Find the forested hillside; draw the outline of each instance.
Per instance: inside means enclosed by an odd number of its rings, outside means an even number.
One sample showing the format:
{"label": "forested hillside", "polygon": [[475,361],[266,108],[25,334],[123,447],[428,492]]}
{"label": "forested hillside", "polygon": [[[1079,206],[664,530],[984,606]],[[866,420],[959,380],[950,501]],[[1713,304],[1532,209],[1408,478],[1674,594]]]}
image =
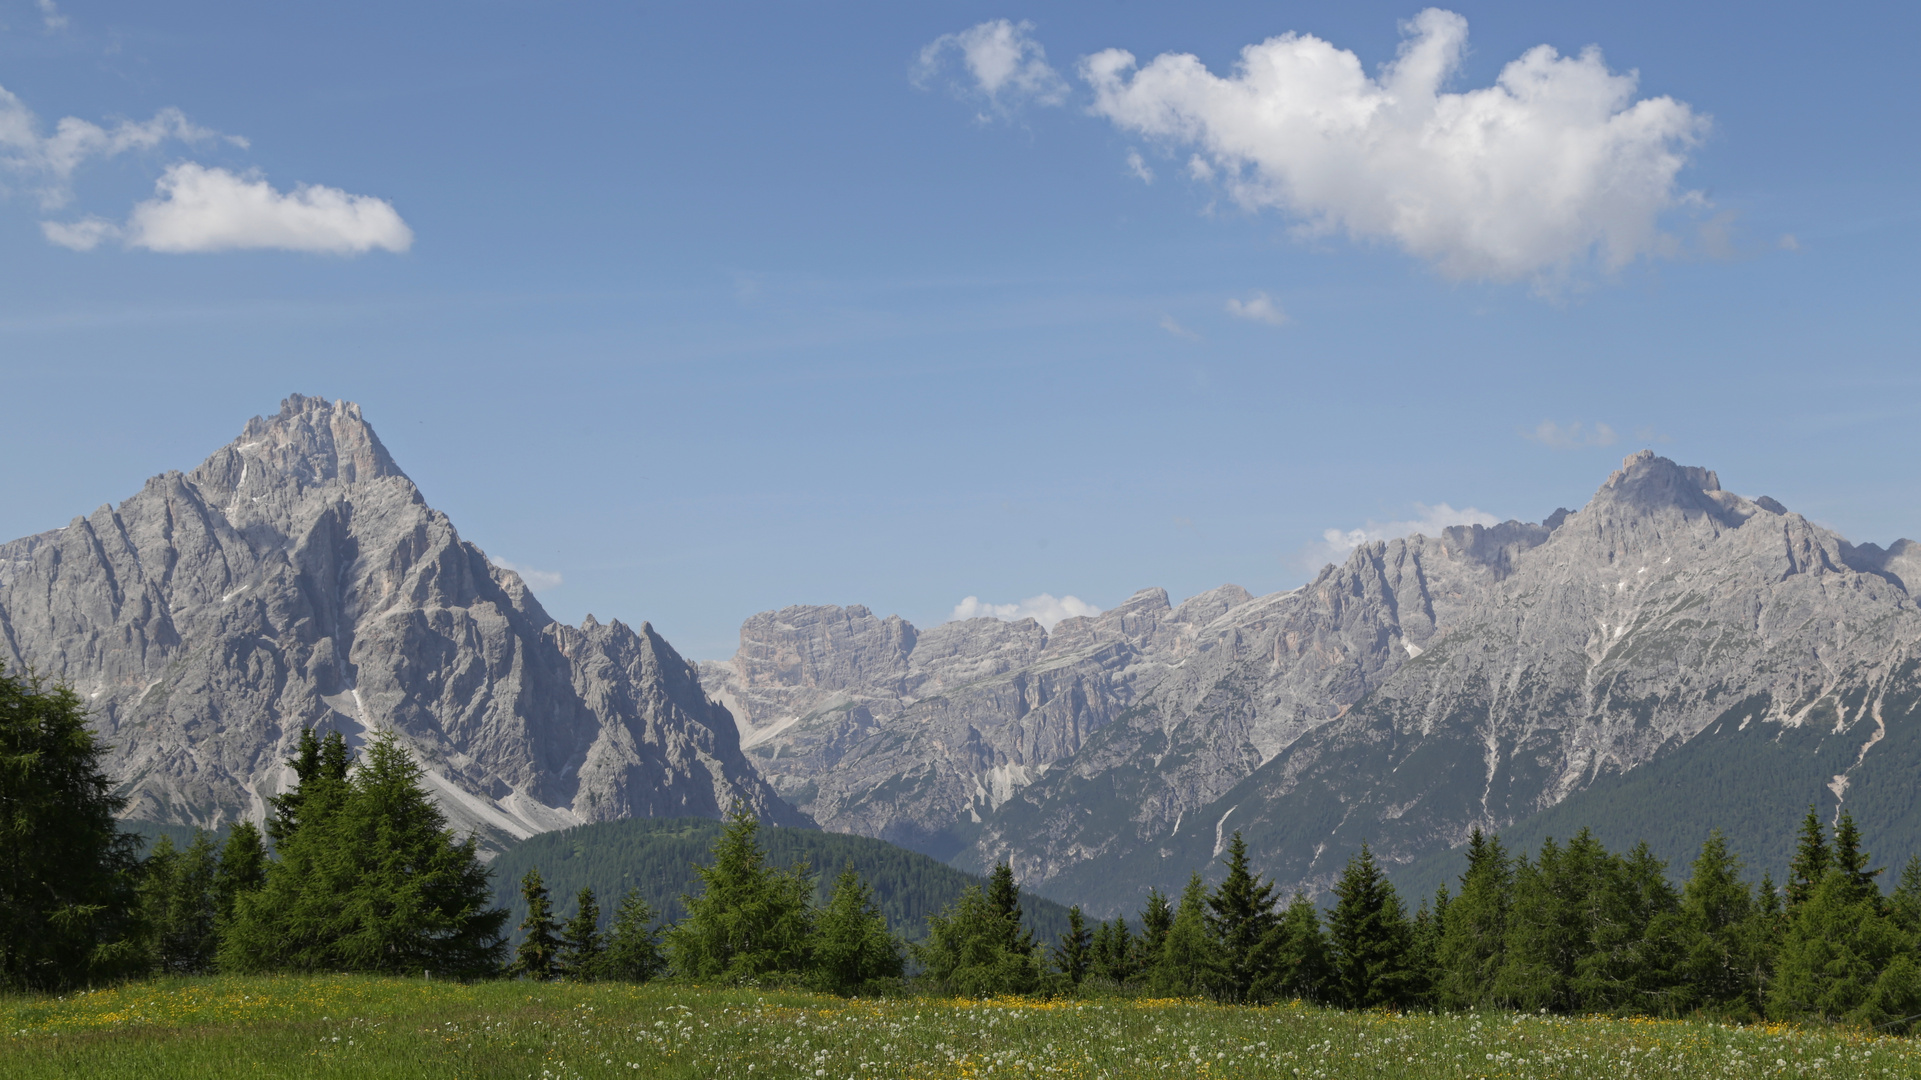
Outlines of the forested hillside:
{"label": "forested hillside", "polygon": [[[607,904],[634,888],[669,922],[685,917],[680,895],[698,891],[693,865],[711,863],[711,851],[722,830],[722,822],[699,818],[674,819],[631,819],[597,823],[535,836],[511,848],[492,863],[497,901],[512,912],[508,925],[518,925],[526,913],[518,882],[529,869],[538,868],[558,906],[567,911],[580,888],[589,887]],[[818,876],[817,901],[824,902],[834,877],[849,863],[871,884],[889,927],[913,942],[926,936],[926,916],[940,912],[970,885],[986,886],[986,879],[954,869],[931,858],[878,839],[802,829],[767,827],[760,833],[771,865],[783,867],[804,859]],[[1025,925],[1043,942],[1055,941],[1069,924],[1064,906],[1029,894],[1021,899]]]}

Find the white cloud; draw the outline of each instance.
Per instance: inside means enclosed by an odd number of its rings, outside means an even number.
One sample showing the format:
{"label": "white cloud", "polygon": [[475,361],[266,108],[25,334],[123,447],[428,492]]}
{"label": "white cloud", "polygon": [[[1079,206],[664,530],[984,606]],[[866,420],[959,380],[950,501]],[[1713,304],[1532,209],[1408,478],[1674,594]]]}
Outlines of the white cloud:
{"label": "white cloud", "polygon": [[49,32],[58,31],[66,28],[69,24],[69,18],[59,11],[53,0],[37,0],[37,7],[41,13],[44,27]]}
{"label": "white cloud", "polygon": [[1612,445],[1619,440],[1616,431],[1607,423],[1596,423],[1589,427],[1580,421],[1564,426],[1552,420],[1545,420],[1532,430],[1524,430],[1520,433],[1524,438],[1555,449],[1567,449],[1581,447],[1603,447]]}
{"label": "white cloud", "polygon": [[562,574],[558,572],[545,571],[497,558],[492,560],[493,564],[499,567],[516,573],[530,589],[539,590],[557,587],[565,583]]}
{"label": "white cloud", "polygon": [[[122,121],[108,128],[74,117],[61,118],[50,135],[42,135],[38,118],[17,96],[0,87],[0,168],[21,178],[37,196],[44,209],[56,209],[71,200],[71,179],[79,167],[91,159],[112,157],[133,150],[150,150],[171,139],[192,143],[223,137],[217,133],[193,124],[176,108],[162,109],[147,121]],[[246,140],[227,136],[228,140],[244,147]]]}
{"label": "white cloud", "polygon": [[1690,147],[1707,131],[1708,119],[1668,96],[1635,101],[1637,74],[1610,72],[1596,47],[1567,58],[1543,44],[1507,64],[1492,87],[1443,93],[1466,48],[1467,22],[1460,15],[1428,8],[1403,27],[1407,35],[1396,60],[1370,79],[1356,55],[1310,35],[1290,33],[1244,48],[1231,78],[1216,76],[1191,54],[1163,54],[1139,69],[1132,53],[1113,48],[1084,59],[1080,72],[1095,90],[1094,111],[1123,129],[1194,147],[1236,200],[1249,209],[1276,207],[1298,219],[1307,235],[1343,231],[1356,238],[1390,240],[1456,279],[1553,281],[1593,257],[1610,270],[1673,246],[1657,225],[1661,212],[1700,196],[1678,191],[1675,180]]}
{"label": "white cloud", "polygon": [[982,98],[996,112],[1004,116],[1028,102],[1040,105],[1060,105],[1065,101],[1068,87],[1061,75],[1046,62],[1044,48],[1030,35],[1034,24],[1001,19],[984,22],[963,31],[943,35],[921,49],[913,74],[914,84],[924,87],[945,68],[956,53],[972,85],[954,87],[966,96]]}
{"label": "white cloud", "polygon": [[1146,183],[1151,185],[1156,177],[1139,152],[1135,150],[1129,150],[1126,161],[1130,173]]}
{"label": "white cloud", "polygon": [[1457,510],[1446,503],[1431,505],[1415,503],[1416,516],[1410,519],[1384,522],[1368,521],[1363,527],[1345,530],[1335,528],[1325,529],[1321,542],[1309,546],[1303,559],[1305,567],[1313,571],[1326,563],[1343,561],[1353,549],[1363,544],[1417,535],[1436,537],[1448,526],[1477,524],[1487,526],[1498,524],[1501,519],[1472,507]]}
{"label": "white cloud", "polygon": [[985,603],[975,596],[969,596],[955,606],[951,614],[951,620],[991,617],[1009,622],[1032,617],[1050,632],[1063,619],[1074,617],[1090,617],[1100,614],[1100,609],[1071,595],[1059,598],[1044,593],[1015,603],[1001,604]]}
{"label": "white cloud", "polygon": [[184,163],[170,167],[156,183],[157,197],[136,205],[124,227],[92,217],[73,224],[42,223],[49,241],[78,250],[89,250],[111,236],[128,246],[166,253],[188,253],[254,249],[272,249],[350,255],[380,249],[402,253],[410,248],[414,235],[388,201],[318,185],[303,185],[284,195],[256,174],[237,175],[224,169]]}
{"label": "white cloud", "polygon": [[1246,302],[1236,298],[1229,298],[1226,302],[1226,310],[1234,316],[1275,326],[1284,325],[1288,320],[1286,313],[1274,303],[1265,292],[1255,292]]}
{"label": "white cloud", "polygon": [[1183,326],[1170,315],[1163,315],[1159,322],[1159,326],[1168,333],[1187,340],[1196,341],[1202,340],[1202,335]]}

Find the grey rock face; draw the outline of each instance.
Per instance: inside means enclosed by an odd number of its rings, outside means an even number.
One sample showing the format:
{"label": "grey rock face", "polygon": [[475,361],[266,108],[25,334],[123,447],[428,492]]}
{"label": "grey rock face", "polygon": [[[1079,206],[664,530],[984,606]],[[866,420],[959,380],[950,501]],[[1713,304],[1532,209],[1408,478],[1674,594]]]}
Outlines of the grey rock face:
{"label": "grey rock face", "polygon": [[[1300,589],[1257,599],[1229,586],[1170,610],[1156,590],[1096,619],[1065,621],[1053,630],[958,623],[922,632],[884,689],[850,674],[803,689],[778,676],[757,685],[717,668],[740,700],[756,765],[835,829],[889,836],[978,870],[1006,858],[1025,884],[1109,914],[1134,909],[1150,884],[1170,891],[1217,857],[1228,833],[1243,829],[1259,865],[1288,888],[1323,889],[1364,838],[1391,864],[1459,844],[1474,826],[1499,830],[1684,747],[1705,730],[1790,730],[1824,724],[1850,746],[1844,763],[1808,764],[1836,804],[1905,771],[1878,767],[1876,754],[1921,741],[1921,616],[1907,586],[1921,579],[1921,544],[1852,545],[1766,497],[1750,500],[1722,490],[1714,474],[1642,452],[1627,459],[1580,511],[1559,510],[1540,525],[1512,522],[1363,545]],[[942,634],[941,664],[974,655],[984,666],[971,681],[944,683],[920,653]]]}
{"label": "grey rock face", "polygon": [[342,729],[356,741],[375,729],[397,731],[427,769],[438,797],[456,825],[498,839],[584,822],[633,815],[716,815],[738,797],[778,824],[806,823],[765,785],[741,756],[732,718],[702,693],[697,672],[644,623],[637,631],[617,622],[568,627],[551,620],[515,573],[495,566],[423,500],[353,405],[295,396],[191,472],[155,476],[136,496],[47,533],[0,545],[0,659],[72,685],[88,702],[139,820],[209,825],[263,815],[266,800],[292,779],[281,763],[302,726]]}

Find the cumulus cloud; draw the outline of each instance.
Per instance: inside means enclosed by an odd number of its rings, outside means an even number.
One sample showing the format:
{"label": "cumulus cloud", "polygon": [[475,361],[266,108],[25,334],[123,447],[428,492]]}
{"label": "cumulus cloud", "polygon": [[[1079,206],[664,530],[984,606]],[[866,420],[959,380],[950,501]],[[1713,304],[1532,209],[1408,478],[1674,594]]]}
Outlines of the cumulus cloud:
{"label": "cumulus cloud", "polygon": [[516,573],[530,589],[539,590],[557,587],[563,584],[564,580],[561,573],[536,569],[532,567],[497,558],[492,560],[494,565]]}
{"label": "cumulus cloud", "polygon": [[388,201],[318,185],[302,185],[282,194],[256,173],[242,174],[186,162],[168,168],[156,184],[157,197],[137,204],[124,226],[91,217],[72,224],[42,223],[48,241],[77,250],[90,250],[108,238],[120,239],[126,246],[167,253],[191,253],[254,249],[271,249],[350,255],[381,249],[398,253],[410,249],[414,234]]}
{"label": "cumulus cloud", "polygon": [[1579,421],[1565,426],[1551,420],[1543,420],[1536,428],[1520,432],[1524,438],[1555,449],[1568,449],[1582,447],[1603,447],[1612,445],[1619,440],[1616,431],[1607,423],[1595,423],[1590,427]]}
{"label": "cumulus cloud", "polygon": [[129,151],[153,149],[170,140],[194,143],[220,138],[245,147],[246,140],[220,134],[193,124],[176,108],[165,108],[146,121],[124,120],[107,128],[72,116],[59,120],[50,134],[42,134],[38,117],[15,95],[0,87],[0,168],[18,178],[35,194],[44,209],[56,209],[69,203],[72,193],[71,182],[76,171],[89,160],[112,157]]}
{"label": "cumulus cloud", "polygon": [[995,113],[1006,116],[1024,104],[1059,105],[1065,101],[1068,87],[1061,75],[1046,62],[1044,48],[1032,37],[1033,23],[997,19],[937,38],[921,50],[914,68],[913,82],[923,88],[946,71],[957,57],[968,81],[951,85],[961,95],[984,101]]}
{"label": "cumulus cloud", "polygon": [[1245,301],[1235,298],[1229,298],[1226,302],[1226,310],[1234,316],[1275,326],[1283,325],[1289,320],[1284,311],[1264,292],[1257,292]]}
{"label": "cumulus cloud", "polygon": [[1673,246],[1657,223],[1662,212],[1700,198],[1676,187],[1688,150],[1706,133],[1708,119],[1668,96],[1636,100],[1637,73],[1612,73],[1594,46],[1569,58],[1542,44],[1506,65],[1493,86],[1451,93],[1440,89],[1458,70],[1467,42],[1467,20],[1454,13],[1428,8],[1403,27],[1406,37],[1396,59],[1371,78],[1355,55],[1311,35],[1288,33],[1245,48],[1231,76],[1217,76],[1190,54],[1163,54],[1141,67],[1126,50],[1108,49],[1083,60],[1080,71],[1095,92],[1094,112],[1125,130],[1196,150],[1192,176],[1214,176],[1246,209],[1276,208],[1298,220],[1304,235],[1344,232],[1355,238],[1391,241],[1455,279],[1552,281],[1591,259],[1610,270]]}
{"label": "cumulus cloud", "polygon": [[1050,632],[1063,619],[1074,617],[1089,617],[1100,614],[1100,609],[1071,595],[1057,598],[1047,592],[1015,603],[993,604],[984,602],[975,596],[969,596],[955,606],[951,614],[951,621],[987,617],[1010,621],[1032,618]]}
{"label": "cumulus cloud", "polygon": [[50,32],[58,31],[66,28],[69,24],[68,17],[61,13],[53,0],[37,0],[37,7],[41,13],[44,28]]}
{"label": "cumulus cloud", "polygon": [[1501,519],[1472,507],[1457,510],[1447,503],[1430,505],[1415,503],[1415,516],[1409,519],[1381,522],[1371,520],[1361,527],[1350,529],[1331,528],[1324,531],[1320,543],[1310,545],[1302,560],[1304,567],[1313,571],[1326,563],[1343,561],[1353,549],[1363,544],[1418,535],[1437,537],[1448,526],[1478,524],[1486,526],[1498,524]]}

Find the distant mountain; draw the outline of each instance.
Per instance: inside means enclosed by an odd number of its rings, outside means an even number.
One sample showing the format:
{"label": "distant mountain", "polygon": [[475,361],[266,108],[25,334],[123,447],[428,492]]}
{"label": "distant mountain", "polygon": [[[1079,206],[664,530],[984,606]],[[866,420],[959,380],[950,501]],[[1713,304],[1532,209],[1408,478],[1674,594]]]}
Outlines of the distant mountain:
{"label": "distant mountain", "polygon": [[1409,866],[1461,842],[1472,827],[1527,831],[1542,813],[1569,827],[1576,811],[1663,827],[1689,855],[1712,824],[1726,828],[1739,849],[1767,855],[1807,802],[1875,809],[1886,856],[1921,848],[1917,805],[1921,618],[1908,584],[1921,585],[1921,545],[1855,546],[1765,496],[1751,500],[1722,490],[1715,474],[1642,452],[1627,459],[1579,512],[1364,545],[1301,589],[1257,599],[1230,585],[1174,608],[1154,589],[1099,617],[1063,621],[1050,636],[1031,624],[956,623],[923,632],[858,608],[789,609],[749,619],[734,661],[705,667],[715,693],[734,704],[751,757],[779,789],[831,828],[888,836],[977,870],[1006,857],[1029,887],[1109,913],[1135,910],[1149,885],[1173,889],[1194,869],[1211,868],[1228,833],[1243,829],[1259,865],[1289,887],[1323,890],[1363,839],[1391,864]]}
{"label": "distant mountain", "polygon": [[[607,916],[629,888],[636,888],[670,922],[685,916],[679,897],[701,892],[692,865],[711,863],[711,850],[722,829],[720,823],[706,819],[655,819],[602,822],[544,834],[515,845],[491,864],[499,904],[512,910],[510,925],[518,925],[527,912],[518,884],[529,869],[538,868],[562,917],[573,914],[578,890],[591,886]],[[890,927],[911,941],[925,938],[927,915],[939,913],[969,886],[985,886],[985,879],[955,869],[925,855],[870,838],[805,829],[764,828],[760,836],[772,866],[787,867],[804,860],[818,877],[817,899],[824,903],[835,878],[849,863],[871,886]],[[1067,909],[1051,900],[1024,894],[1021,903],[1024,924],[1044,943],[1055,943],[1068,926]]]}
{"label": "distant mountain", "polygon": [[628,816],[717,816],[739,798],[773,824],[812,824],[773,793],[741,755],[732,718],[703,694],[696,670],[650,628],[587,620],[577,628],[553,621],[515,573],[493,564],[422,498],[353,404],[296,396],[188,473],[162,473],[117,507],[105,506],[56,530],[0,545],[0,660],[70,684],[86,699],[130,800],[128,817],[156,823],[215,825],[264,815],[267,800],[293,779],[282,764],[302,726],[342,730],[356,743],[374,731],[396,731],[428,771],[430,787],[457,828],[477,831],[495,847],[544,830]]}

